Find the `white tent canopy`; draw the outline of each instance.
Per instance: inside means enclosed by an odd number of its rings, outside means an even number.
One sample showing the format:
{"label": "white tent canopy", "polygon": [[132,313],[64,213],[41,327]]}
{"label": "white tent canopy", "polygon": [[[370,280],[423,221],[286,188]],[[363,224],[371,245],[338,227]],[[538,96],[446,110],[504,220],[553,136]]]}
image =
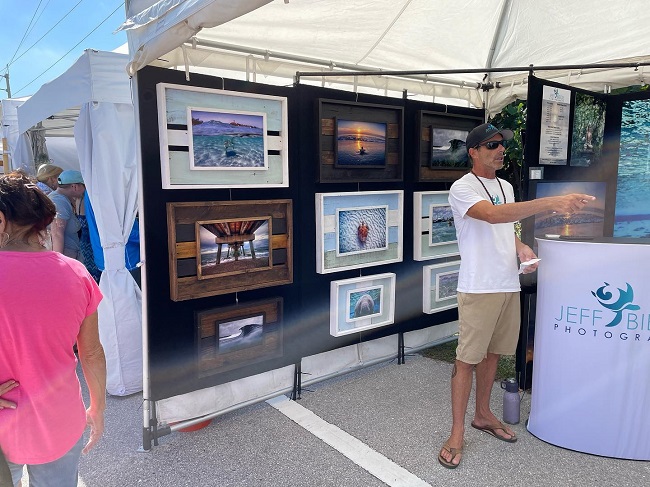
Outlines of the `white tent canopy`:
{"label": "white tent canopy", "polygon": [[[129,5],[126,24],[131,56],[129,74],[150,63],[166,66],[213,67],[267,76],[292,77],[296,71],[379,70],[419,71],[553,66],[619,62],[646,63],[650,61],[650,45],[646,33],[650,12],[644,0],[631,0],[618,5],[604,0],[593,0],[587,4],[578,0],[548,0],[541,2],[502,0],[355,0],[250,0],[235,2],[219,0],[132,0]],[[497,73],[455,73],[405,78],[377,77],[354,77],[327,78],[326,83],[349,83],[356,89],[362,86],[434,97],[461,98],[476,106],[484,102],[492,114],[517,97],[525,99],[527,71]],[[645,82],[643,67],[618,69],[538,71],[535,75],[597,91]],[[500,87],[491,90],[488,100],[477,86],[486,81],[499,82]]]}
{"label": "white tent canopy", "polygon": [[142,328],[141,293],[125,265],[125,246],[137,213],[138,183],[134,116],[129,79],[125,71],[128,57],[123,54],[86,50],[76,63],[59,77],[44,85],[28,100],[18,107],[18,124],[21,132],[26,131],[39,122],[71,108],[80,107],[78,119],[74,125],[74,134],[80,166],[96,218],[106,266],[99,282],[104,297],[99,308],[100,337],[107,356],[107,391],[115,395],[126,395],[142,390]]}

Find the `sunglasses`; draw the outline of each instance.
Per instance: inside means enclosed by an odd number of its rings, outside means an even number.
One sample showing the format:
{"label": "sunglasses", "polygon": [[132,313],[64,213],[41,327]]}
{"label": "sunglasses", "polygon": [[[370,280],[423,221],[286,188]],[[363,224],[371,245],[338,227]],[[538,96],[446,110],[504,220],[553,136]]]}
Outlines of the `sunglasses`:
{"label": "sunglasses", "polygon": [[475,147],[485,146],[488,150],[494,150],[498,148],[499,146],[506,147],[506,141],[504,140],[500,140],[496,141],[490,141],[485,143],[479,144]]}

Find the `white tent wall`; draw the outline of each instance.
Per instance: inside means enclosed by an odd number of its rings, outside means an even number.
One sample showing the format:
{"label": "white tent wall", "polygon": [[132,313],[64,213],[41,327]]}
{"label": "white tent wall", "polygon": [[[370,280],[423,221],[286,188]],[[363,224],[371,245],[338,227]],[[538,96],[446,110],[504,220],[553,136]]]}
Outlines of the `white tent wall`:
{"label": "white tent wall", "polygon": [[[407,0],[399,2],[392,0],[357,1],[343,0],[263,0],[233,3],[220,0],[135,0],[130,3],[125,24],[131,52],[130,74],[147,64],[189,65],[221,64],[222,68],[235,69],[234,56],[240,56],[241,62],[266,62],[275,75],[291,77],[296,59],[313,61],[308,71],[350,69],[367,70],[444,70],[572,65],[612,62],[650,62],[650,48],[645,31],[650,19],[650,10],[643,0],[631,0],[619,5],[603,0],[594,0],[587,6],[580,0],[548,0],[544,2],[527,2],[507,0]],[[443,88],[451,81],[461,86],[456,95],[480,107],[482,94],[474,88],[483,81],[500,82],[484,103],[491,115],[516,98],[526,98],[526,87],[520,84],[528,73],[519,71],[487,75],[483,72],[444,75]],[[608,88],[636,84],[644,78],[633,68],[612,70],[565,70],[548,74],[557,81],[601,92]],[[397,94],[406,88],[410,93],[421,93],[411,81],[399,78],[391,80],[391,90]],[[201,51],[207,46],[222,46],[216,50],[229,54],[213,61]],[[384,81],[364,76],[355,80],[351,86],[378,85]],[[425,84],[431,86],[439,76],[427,76]],[[536,76],[547,77],[543,72],[536,72]]]}
{"label": "white tent wall", "polygon": [[107,391],[114,395],[126,395],[142,390],[142,320],[140,291],[125,266],[124,247],[133,224],[137,210],[138,184],[135,133],[135,124],[129,79],[125,71],[128,57],[123,54],[86,50],[76,63],[59,77],[45,85],[18,109],[18,126],[23,133],[42,120],[75,107],[80,107],[79,117],[74,127],[74,135],[81,169],[95,213],[105,260],[105,268],[99,284],[105,296],[99,308],[100,337],[106,351],[108,376]]}
{"label": "white tent wall", "polygon": [[29,97],[24,97],[15,99],[6,99],[2,100],[2,136],[6,141],[6,147],[2,148],[8,155],[8,167],[4,167],[4,172],[6,173],[12,170],[21,168],[25,170],[29,173],[33,173],[34,162],[31,147],[31,142],[28,134],[20,132],[18,126],[18,119],[17,108],[25,102]]}

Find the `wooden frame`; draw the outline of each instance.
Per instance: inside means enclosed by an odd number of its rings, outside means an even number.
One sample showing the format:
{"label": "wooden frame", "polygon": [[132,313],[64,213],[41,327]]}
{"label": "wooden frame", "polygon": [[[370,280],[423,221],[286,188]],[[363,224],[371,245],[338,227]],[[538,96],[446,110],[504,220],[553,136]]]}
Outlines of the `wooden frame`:
{"label": "wooden frame", "polygon": [[317,272],[322,274],[351,269],[360,268],[402,261],[403,248],[403,190],[339,193],[316,193],[316,238]]}
{"label": "wooden frame", "polygon": [[[413,218],[414,238],[414,260],[420,261],[444,257],[454,256],[459,254],[456,232],[450,206],[448,200],[449,191],[429,191],[427,192],[414,192]],[[444,218],[436,220],[436,213],[444,212]]]}
{"label": "wooden frame", "polygon": [[418,167],[417,180],[422,182],[427,181],[455,181],[469,171],[470,167],[469,162],[462,163],[458,161],[469,161],[466,157],[467,153],[465,145],[465,139],[471,130],[484,122],[483,117],[453,114],[421,110],[419,114],[418,127],[419,162]]}
{"label": "wooden frame", "polygon": [[283,356],[283,302],[282,298],[270,299],[195,312],[196,334],[196,346],[199,378],[225,372]]}
{"label": "wooden frame", "polygon": [[[256,201],[232,201],[167,203],[167,212],[170,278],[170,293],[172,301],[178,301],[291,283],[293,278],[292,269],[292,200],[260,200]],[[249,231],[251,222],[265,222],[269,227],[265,235],[267,259],[264,265],[251,264],[252,256],[240,261],[237,254],[245,252],[245,243],[253,241]],[[203,248],[198,240],[201,234],[199,228],[214,224],[218,249]],[[200,251],[219,253],[223,244],[233,248],[233,256],[230,260],[215,259],[214,264]],[[208,270],[207,265],[222,267],[216,271]],[[228,227],[221,230],[215,228],[219,226]]]}
{"label": "wooden frame", "polygon": [[[398,106],[382,105],[364,103],[346,102],[337,100],[319,99],[317,108],[318,116],[318,156],[319,172],[318,181],[323,183],[334,182],[403,181],[403,108]],[[380,124],[386,127],[384,142],[385,151],[382,163],[370,164],[366,165],[363,160],[367,155],[369,160],[373,155],[370,149],[366,147],[367,154],[361,155],[357,159],[358,164],[342,164],[339,160],[339,121],[354,122],[361,124]],[[361,142],[371,146],[379,151],[378,140],[372,140],[368,135],[360,134],[357,141],[361,150]]]}
{"label": "wooden frame", "polygon": [[330,334],[334,336],[342,336],[367,330],[394,323],[395,295],[396,275],[392,273],[381,274],[341,280],[330,282]]}
{"label": "wooden frame", "polygon": [[[164,83],[157,83],[157,94],[162,184],[164,189],[242,188],[265,187],[289,187],[287,98],[281,97]],[[194,130],[192,120],[192,110],[233,116],[232,126],[237,128],[237,138],[232,137],[236,148],[230,147],[232,159],[225,162],[215,159],[214,153],[223,150],[225,159],[230,159],[229,150],[225,140],[214,140],[203,147],[201,154],[208,154],[212,165],[208,167],[197,167],[194,160],[195,152]],[[263,119],[262,134],[263,166],[251,163],[246,168],[244,149],[238,152],[238,147],[245,147],[245,154],[261,150],[257,144],[252,144],[252,139],[243,138],[237,118],[251,116]]]}
{"label": "wooden frame", "polygon": [[457,294],[458,275],[460,266],[460,260],[450,262],[425,266],[423,268],[423,313],[430,314],[458,307]]}

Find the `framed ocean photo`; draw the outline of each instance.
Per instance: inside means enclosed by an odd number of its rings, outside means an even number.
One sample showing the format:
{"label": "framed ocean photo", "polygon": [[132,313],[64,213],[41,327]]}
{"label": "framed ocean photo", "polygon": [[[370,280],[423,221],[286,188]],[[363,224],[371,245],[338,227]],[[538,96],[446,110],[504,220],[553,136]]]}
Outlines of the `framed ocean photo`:
{"label": "framed ocean photo", "polygon": [[402,261],[403,247],[403,190],[338,193],[316,193],[316,258],[317,272],[323,274]]}
{"label": "framed ocean photo", "polygon": [[404,158],[404,107],[397,105],[384,105],[328,99],[317,99],[317,145],[315,149],[318,161],[318,182],[323,183],[358,182],[397,182],[403,180]]}
{"label": "framed ocean photo", "polygon": [[249,302],[199,311],[195,313],[197,354],[199,377],[211,376],[283,356],[283,298],[272,298],[263,300]]}
{"label": "framed ocean photo", "polygon": [[380,274],[333,281],[330,284],[330,334],[334,336],[342,336],[367,330],[394,323],[395,293],[396,274],[392,273]]}
{"label": "framed ocean photo", "polygon": [[384,168],[386,164],[386,148],[387,124],[382,122],[367,122],[336,119],[336,144],[335,167],[352,169],[359,168]]}
{"label": "framed ocean photo", "polygon": [[430,265],[423,267],[423,313],[430,314],[458,307],[457,294],[458,279],[460,266],[460,260]]}
{"label": "framed ocean photo", "polygon": [[465,169],[469,168],[469,158],[465,142],[470,130],[463,130],[441,127],[431,126],[431,152],[430,167],[447,169],[451,168],[458,169]]}
{"label": "framed ocean photo", "polygon": [[188,107],[187,112],[189,139],[190,170],[245,170],[249,169],[268,170],[268,164],[266,134],[266,113],[260,112],[239,112],[231,110],[222,110]]}
{"label": "framed ocean photo", "polygon": [[156,84],[162,189],[272,188],[289,186],[288,143],[288,103],[285,97],[165,83]]}
{"label": "framed ocean photo", "polygon": [[414,259],[419,261],[459,255],[455,225],[451,209],[448,201],[449,191],[428,191],[426,192],[414,192],[413,220],[414,226]]}
{"label": "framed ocean photo", "polygon": [[292,235],[293,231],[292,201],[287,199],[272,200],[176,202],[167,202],[167,221],[170,285],[170,298],[174,301],[182,301],[292,283],[293,279]]}

